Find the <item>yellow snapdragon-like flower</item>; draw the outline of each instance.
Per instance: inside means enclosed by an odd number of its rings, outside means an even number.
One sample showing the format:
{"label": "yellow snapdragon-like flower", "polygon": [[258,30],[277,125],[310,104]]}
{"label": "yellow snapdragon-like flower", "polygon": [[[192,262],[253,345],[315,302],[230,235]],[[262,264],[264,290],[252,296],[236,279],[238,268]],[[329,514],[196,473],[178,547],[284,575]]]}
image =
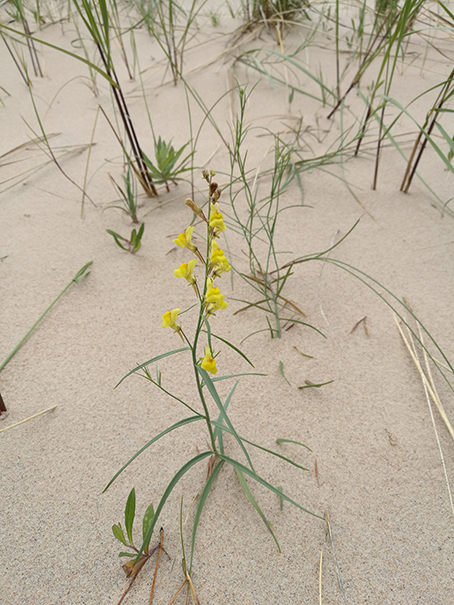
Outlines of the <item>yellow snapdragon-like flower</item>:
{"label": "yellow snapdragon-like flower", "polygon": [[207,371],[213,374],[216,374],[217,372],[216,362],[213,357],[209,346],[208,346],[206,347],[205,348],[205,355],[203,359],[202,360],[201,367]]}
{"label": "yellow snapdragon-like flower", "polygon": [[228,303],[224,299],[224,295],[221,294],[219,288],[210,287],[207,291],[206,295],[205,300],[207,304],[207,311],[208,315],[213,314],[218,310],[228,308]]}
{"label": "yellow snapdragon-like flower", "polygon": [[211,206],[210,223],[210,227],[214,230],[216,234],[218,234],[226,229],[223,219],[223,216],[218,207],[213,204]]}
{"label": "yellow snapdragon-like flower", "polygon": [[197,259],[193,259],[187,263],[181,264],[178,269],[174,270],[174,275],[179,278],[183,278],[187,280],[191,285],[195,284],[196,278],[193,274],[194,267],[198,263]]}
{"label": "yellow snapdragon-like flower", "polygon": [[181,331],[181,326],[177,323],[176,322],[177,317],[180,312],[180,309],[174,309],[171,311],[169,311],[165,313],[162,317],[163,323],[162,322],[162,327],[170,327],[177,332]]}
{"label": "yellow snapdragon-like flower", "polygon": [[194,252],[198,249],[192,242],[192,234],[194,230],[194,227],[188,226],[185,233],[179,234],[178,238],[173,240],[177,245],[181,247],[185,247]]}
{"label": "yellow snapdragon-like flower", "polygon": [[210,264],[214,269],[213,276],[219,276],[221,273],[230,271],[231,267],[227,259],[224,254],[223,250],[219,248],[217,242],[213,240],[211,244]]}

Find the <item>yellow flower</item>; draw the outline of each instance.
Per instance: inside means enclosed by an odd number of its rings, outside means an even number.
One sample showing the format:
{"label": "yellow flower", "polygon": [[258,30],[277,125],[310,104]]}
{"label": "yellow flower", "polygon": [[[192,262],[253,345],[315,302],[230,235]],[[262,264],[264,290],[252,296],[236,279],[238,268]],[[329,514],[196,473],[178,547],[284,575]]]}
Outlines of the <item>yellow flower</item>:
{"label": "yellow flower", "polygon": [[224,297],[220,292],[219,288],[211,287],[207,292],[206,297],[206,301],[210,303],[214,303],[219,301],[219,300],[224,298]]}
{"label": "yellow flower", "polygon": [[211,244],[211,249],[210,262],[211,266],[215,268],[214,272],[214,276],[218,276],[225,271],[226,272],[230,271],[231,267],[227,259],[224,254],[223,250],[219,248],[217,242],[213,240]]}
{"label": "yellow flower", "polygon": [[205,300],[207,304],[207,311],[208,315],[213,314],[220,309],[224,309],[228,307],[228,303],[224,299],[224,295],[221,294],[219,288],[211,287],[207,292]]}
{"label": "yellow flower", "polygon": [[163,323],[162,322],[162,327],[170,327],[177,332],[179,332],[181,328],[182,327],[178,324],[176,322],[177,317],[180,312],[180,309],[173,309],[170,313],[170,311],[165,313],[162,317]]}
{"label": "yellow flower", "polygon": [[177,245],[181,247],[185,247],[194,252],[198,249],[192,242],[192,234],[194,230],[194,227],[189,226],[184,233],[179,234],[179,236],[174,241]]}
{"label": "yellow flower", "polygon": [[196,280],[196,276],[193,276],[193,272],[194,268],[197,263],[197,259],[194,259],[186,263],[181,264],[178,269],[174,270],[174,275],[179,278],[185,278],[192,286]]}
{"label": "yellow flower", "polygon": [[215,232],[217,234],[225,230],[226,228],[223,220],[223,216],[221,212],[219,212],[219,208],[211,204],[210,226]]}
{"label": "yellow flower", "polygon": [[213,374],[216,374],[217,372],[216,362],[213,358],[212,353],[209,346],[205,347],[205,355],[203,359],[202,360],[201,367],[207,371]]}

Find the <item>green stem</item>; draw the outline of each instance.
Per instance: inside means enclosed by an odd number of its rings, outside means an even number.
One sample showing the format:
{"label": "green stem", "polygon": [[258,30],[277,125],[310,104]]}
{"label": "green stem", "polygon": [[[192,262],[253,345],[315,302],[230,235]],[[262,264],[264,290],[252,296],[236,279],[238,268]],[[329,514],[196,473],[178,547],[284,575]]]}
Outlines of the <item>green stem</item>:
{"label": "green stem", "polygon": [[57,297],[37,320],[26,334],[7,357],[0,366],[0,373],[7,364],[19,349],[31,333],[50,310],[54,305],[63,295],[69,288],[73,283],[77,283],[86,275],[88,275],[87,269],[89,265],[91,265],[92,261],[86,264],[76,275]]}
{"label": "green stem", "polygon": [[[194,340],[192,347],[192,357],[196,380],[199,396],[205,412],[205,419],[208,429],[213,453],[217,454],[216,444],[214,434],[208,409],[204,396],[199,372],[197,370],[197,364],[198,366],[196,355],[198,339],[203,326],[203,320],[204,306],[203,302],[206,295],[207,281],[209,273],[210,267],[209,261],[210,257],[210,225],[211,203],[211,195],[208,204],[207,237],[207,248],[205,266],[205,273],[203,294],[201,297],[199,291],[200,304],[199,315]],[[207,182],[210,183],[211,179]]]}

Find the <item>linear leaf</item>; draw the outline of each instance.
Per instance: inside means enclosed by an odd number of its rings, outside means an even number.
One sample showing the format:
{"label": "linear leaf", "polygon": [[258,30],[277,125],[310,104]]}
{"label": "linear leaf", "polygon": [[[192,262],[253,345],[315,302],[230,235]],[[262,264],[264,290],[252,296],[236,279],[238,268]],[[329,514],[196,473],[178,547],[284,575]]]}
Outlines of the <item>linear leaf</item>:
{"label": "linear leaf", "polygon": [[146,449],[150,446],[155,442],[168,433],[186,424],[197,421],[205,417],[202,416],[192,416],[177,422],[171,426],[167,428],[156,436],[131,457],[129,461],[117,472],[104,489],[103,492],[104,493],[116,479],[129,465],[136,458]]}
{"label": "linear leaf", "polygon": [[135,489],[133,488],[130,493],[126,503],[125,512],[125,524],[126,530],[130,544],[133,544],[132,530],[135,514],[136,501],[135,500]]}
{"label": "linear leaf", "polygon": [[201,514],[206,500],[210,490],[216,478],[224,463],[222,460],[217,463],[211,475],[207,481],[201,494],[199,500],[194,520],[192,533],[191,550],[191,560],[190,569],[192,569],[192,566],[194,550],[196,534]]}
{"label": "linear leaf", "polygon": [[211,450],[199,454],[183,465],[170,481],[162,497],[156,510],[153,520],[145,538],[139,553],[136,558],[137,562],[144,551],[144,546],[151,537],[155,526],[163,507],[174,487],[185,473],[193,466],[202,460],[213,454]]}
{"label": "linear leaf", "polygon": [[256,510],[266,526],[268,530],[271,534],[275,542],[280,554],[281,552],[280,546],[277,539],[275,535],[271,524],[266,518],[263,512],[254,497],[246,481],[243,473],[239,469],[235,468],[235,471],[238,477],[243,490],[251,503]]}
{"label": "linear leaf", "polygon": [[230,464],[235,468],[237,468],[244,473],[250,476],[265,487],[282,498],[286,500],[298,508],[309,514],[318,518],[324,521],[324,517],[321,516],[306,509],[273,486],[261,477],[254,471],[250,470],[249,468],[237,461],[226,456],[222,454],[218,453],[217,455],[220,459],[224,460]]}
{"label": "linear leaf", "polygon": [[152,359],[141,364],[134,369],[129,372],[116,384],[114,388],[116,388],[128,377],[132,374],[137,372],[142,369],[146,366],[154,362],[164,358],[183,351],[190,350],[190,347],[184,347],[162,354],[153,358]]}

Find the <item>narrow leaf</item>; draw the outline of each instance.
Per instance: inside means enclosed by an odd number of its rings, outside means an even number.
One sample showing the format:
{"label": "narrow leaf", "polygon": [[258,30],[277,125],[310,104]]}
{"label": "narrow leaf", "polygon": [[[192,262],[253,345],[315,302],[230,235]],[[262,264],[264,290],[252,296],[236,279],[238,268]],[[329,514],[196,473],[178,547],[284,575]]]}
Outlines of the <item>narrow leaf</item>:
{"label": "narrow leaf", "polygon": [[137,562],[144,551],[144,546],[150,539],[159,516],[170,494],[175,486],[184,474],[193,466],[214,453],[211,451],[206,451],[196,456],[183,465],[170,481],[160,501],[155,513],[153,520],[145,538],[139,553],[136,558]]}
{"label": "narrow leaf", "polygon": [[206,483],[202,492],[200,496],[194,520],[192,533],[191,550],[191,560],[190,569],[192,569],[192,566],[194,550],[196,534],[201,514],[206,500],[212,486],[216,478],[224,463],[224,461],[219,461],[216,465],[211,475]]}
{"label": "narrow leaf", "polygon": [[284,379],[287,383],[290,387],[291,386],[290,383],[286,377],[284,373],[284,365],[282,361],[281,362],[280,360],[279,365],[280,372]]}
{"label": "narrow leaf", "polygon": [[324,517],[321,516],[306,509],[273,486],[266,481],[255,472],[251,470],[247,467],[239,462],[226,456],[222,454],[218,453],[218,457],[232,465],[234,468],[238,468],[239,470],[255,479],[259,483],[271,491],[305,512],[314,516],[324,521]]}
{"label": "narrow leaf", "polygon": [[116,384],[114,388],[117,388],[126,378],[135,373],[139,371],[148,365],[154,362],[164,358],[183,351],[190,350],[190,347],[183,347],[178,349],[162,354],[151,359],[145,362],[138,366],[133,370],[129,372]]}
{"label": "narrow leaf", "polygon": [[243,490],[251,503],[263,521],[268,530],[271,534],[277,546],[279,553],[281,553],[280,546],[277,539],[275,535],[271,524],[266,518],[260,507],[254,497],[246,481],[243,473],[237,468],[234,469],[238,477]]}
{"label": "narrow leaf", "polygon": [[135,498],[135,489],[133,488],[130,493],[126,503],[125,512],[125,524],[126,530],[130,544],[133,544],[132,530],[135,514],[135,509],[136,505]]}
{"label": "narrow leaf", "polygon": [[325,385],[326,385],[330,384],[334,382],[334,380],[331,380],[329,381],[315,384],[310,382],[311,381],[306,381],[307,384],[298,387],[298,389],[315,388],[319,388]]}
{"label": "narrow leaf", "polygon": [[117,472],[104,489],[103,492],[104,493],[116,479],[127,467],[132,462],[146,449],[150,446],[155,442],[168,433],[184,425],[205,418],[202,416],[193,416],[182,420],[169,427],[156,436],[131,457],[129,461]]}
{"label": "narrow leaf", "polygon": [[112,529],[113,533],[115,537],[115,538],[121,542],[126,546],[127,544],[126,539],[124,535],[124,533],[120,525],[113,524]]}
{"label": "narrow leaf", "polygon": [[145,513],[143,520],[143,525],[142,530],[144,543],[143,544],[144,551],[147,555],[148,552],[150,539],[151,539],[151,533],[147,541],[144,540],[147,536],[148,532],[154,517],[154,511],[153,504],[150,504]]}
{"label": "narrow leaf", "polygon": [[284,443],[293,443],[301,446],[312,452],[312,451],[309,447],[302,443],[294,440],[281,438],[279,438],[275,440],[277,444]]}

